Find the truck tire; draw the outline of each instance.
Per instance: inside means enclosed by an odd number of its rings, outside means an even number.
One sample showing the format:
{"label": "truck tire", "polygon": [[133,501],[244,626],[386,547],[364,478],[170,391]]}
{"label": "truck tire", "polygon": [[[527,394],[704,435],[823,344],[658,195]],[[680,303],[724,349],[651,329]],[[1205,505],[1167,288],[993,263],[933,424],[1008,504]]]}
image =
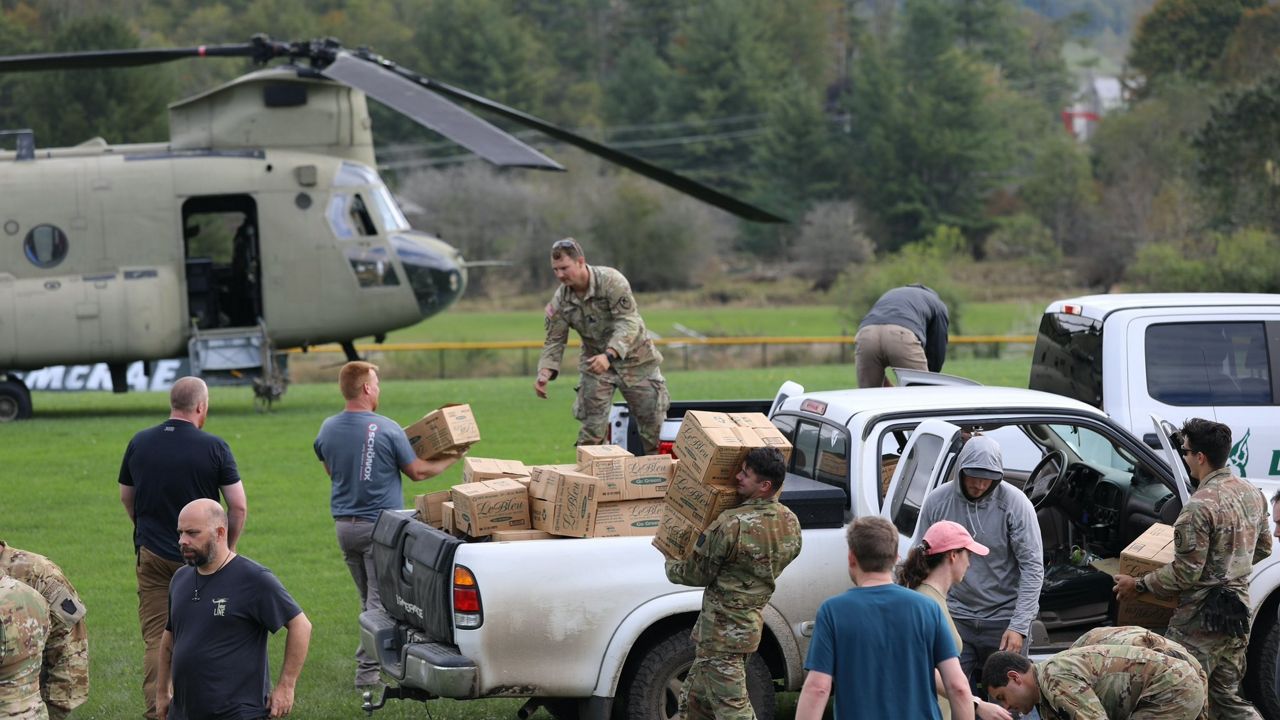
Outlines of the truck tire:
{"label": "truck tire", "polygon": [[1276,614],[1276,610],[1273,606],[1269,612],[1265,610],[1259,614],[1248,650],[1244,687],[1249,698],[1263,717],[1269,720],[1280,720],[1280,620]]}
{"label": "truck tire", "polygon": [[0,422],[4,422],[27,419],[32,416],[32,406],[30,392],[24,384],[16,380],[0,380]]}
{"label": "truck tire", "polygon": [[[641,657],[634,673],[618,696],[625,701],[620,714],[615,713],[616,720],[673,720],[678,717],[678,703],[685,678],[693,662],[695,649],[688,630],[681,630],[654,645]],[[752,705],[758,720],[773,720],[776,713],[775,687],[766,663],[759,653],[753,653],[747,663],[747,686]]]}

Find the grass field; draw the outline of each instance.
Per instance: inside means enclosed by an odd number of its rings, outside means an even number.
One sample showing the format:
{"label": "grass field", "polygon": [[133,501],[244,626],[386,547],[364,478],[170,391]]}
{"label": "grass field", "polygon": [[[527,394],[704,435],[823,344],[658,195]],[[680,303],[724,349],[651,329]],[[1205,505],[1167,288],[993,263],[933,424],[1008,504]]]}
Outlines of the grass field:
{"label": "grass field", "polygon": [[[92,659],[90,700],[74,717],[113,720],[141,715],[141,643],[138,630],[130,526],[119,503],[116,480],[121,454],[132,434],[167,417],[167,396],[162,394],[36,393],[34,420],[0,426],[2,468],[0,536],[13,545],[49,555],[64,568],[87,604]],[[360,701],[353,688],[357,603],[354,587],[338,553],[328,509],[328,482],[310,447],[322,419],[342,408],[335,384],[294,385],[271,414],[255,413],[248,389],[214,388],[208,430],[225,438],[234,450],[248,495],[249,517],[239,551],[273,569],[315,624],[311,651],[298,688],[296,718],[358,718]],[[484,438],[472,451],[476,456],[516,458],[531,463],[572,462],[576,426],[570,415],[572,382],[553,383],[549,401],[537,401],[527,378],[444,381],[384,381],[381,412],[406,423],[445,401],[472,404]],[[853,384],[852,365],[823,366],[711,372],[668,372],[671,395],[678,400],[771,397],[781,382],[791,378],[811,389],[839,389]],[[447,718],[513,717],[520,701],[434,702],[428,704],[396,702],[376,714],[380,718],[436,717]],[[948,363],[946,370],[990,384],[1025,386],[1030,361],[1026,357],[1001,360],[961,359]],[[458,483],[461,470],[454,468],[442,477],[422,484],[406,483],[406,504],[414,494]],[[273,638],[273,674],[278,671],[282,641]],[[789,717],[793,696],[784,699],[782,715]]]}
{"label": "grass field", "polygon": [[[841,316],[839,307],[828,305],[771,307],[698,307],[682,309],[646,308],[642,297],[640,301],[647,328],[663,337],[675,337],[681,334],[678,325],[706,336],[836,336],[856,333],[856,324]],[[449,311],[412,327],[397,331],[387,336],[390,342],[542,340],[542,318],[540,310],[501,312],[473,312],[464,307]],[[964,306],[961,332],[968,335],[989,334],[1021,334],[1033,332],[1046,303],[1026,301],[968,303]]]}

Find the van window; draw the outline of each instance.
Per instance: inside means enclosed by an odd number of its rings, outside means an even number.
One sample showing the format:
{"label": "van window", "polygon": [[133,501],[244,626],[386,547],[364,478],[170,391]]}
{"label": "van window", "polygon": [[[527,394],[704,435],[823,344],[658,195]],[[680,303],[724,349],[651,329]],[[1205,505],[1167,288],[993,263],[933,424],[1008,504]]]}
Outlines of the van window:
{"label": "van window", "polygon": [[1272,405],[1270,366],[1264,324],[1260,322],[1202,322],[1158,324],[1148,327],[1145,336],[1147,390],[1151,397],[1166,404],[1180,406]]}
{"label": "van window", "polygon": [[1066,313],[1046,314],[1042,319],[1035,347],[1029,381],[1029,388],[1072,398],[1102,408],[1102,321]]}

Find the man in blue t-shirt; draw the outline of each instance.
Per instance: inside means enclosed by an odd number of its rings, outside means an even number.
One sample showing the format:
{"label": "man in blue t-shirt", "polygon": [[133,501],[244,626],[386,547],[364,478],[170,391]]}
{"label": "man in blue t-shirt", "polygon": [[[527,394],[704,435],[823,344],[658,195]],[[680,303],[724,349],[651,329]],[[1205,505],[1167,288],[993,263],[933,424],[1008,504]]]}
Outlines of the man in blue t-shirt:
{"label": "man in blue t-shirt", "polygon": [[941,719],[935,693],[934,669],[940,672],[954,720],[973,720],[975,707],[950,630],[937,604],[927,597],[893,583],[892,569],[897,559],[898,530],[882,517],[857,518],[847,528],[850,576],[856,587],[825,601],[819,610],[805,665],[808,672],[796,709],[796,720],[820,720],[834,687],[844,691],[835,695],[835,720],[896,717]]}
{"label": "man in blue t-shirt", "polygon": [[[362,611],[379,608],[379,594],[374,564],[372,534],[375,522],[382,509],[403,509],[401,472],[416,482],[437,476],[458,460],[460,456],[449,456],[428,460],[417,458],[402,428],[394,421],[377,413],[380,391],[377,366],[362,360],[345,363],[340,371],[339,382],[346,405],[344,411],[325,420],[314,443],[314,450],[331,479],[331,514],[335,520],[337,540],[360,596]],[[379,684],[379,663],[358,646],[355,682],[357,688]]]}
{"label": "man in blue t-shirt", "polygon": [[[294,704],[295,687],[308,651],[312,623],[270,570],[232,551],[227,544],[227,516],[217,502],[199,498],[182,509],[177,522],[179,545],[186,565],[176,573],[170,587],[168,622],[162,637],[156,699],[159,720],[255,720],[288,716]],[[284,655],[279,678],[274,688],[270,684],[267,635],[286,628]]]}

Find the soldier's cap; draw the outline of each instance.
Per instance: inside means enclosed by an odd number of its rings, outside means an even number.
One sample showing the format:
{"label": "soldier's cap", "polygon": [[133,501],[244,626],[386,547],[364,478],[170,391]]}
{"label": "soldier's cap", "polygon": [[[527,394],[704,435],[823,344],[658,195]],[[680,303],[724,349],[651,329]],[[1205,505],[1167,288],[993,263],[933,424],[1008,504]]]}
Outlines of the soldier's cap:
{"label": "soldier's cap", "polygon": [[989,552],[989,548],[973,539],[970,533],[961,525],[955,522],[947,520],[941,520],[930,526],[923,537],[923,541],[926,555],[934,555],[958,549],[965,549],[981,556],[986,556]]}
{"label": "soldier's cap", "polygon": [[983,435],[975,435],[966,442],[960,452],[958,462],[960,471],[964,474],[974,478],[997,481],[1003,479],[1003,469],[1001,451],[995,440]]}

